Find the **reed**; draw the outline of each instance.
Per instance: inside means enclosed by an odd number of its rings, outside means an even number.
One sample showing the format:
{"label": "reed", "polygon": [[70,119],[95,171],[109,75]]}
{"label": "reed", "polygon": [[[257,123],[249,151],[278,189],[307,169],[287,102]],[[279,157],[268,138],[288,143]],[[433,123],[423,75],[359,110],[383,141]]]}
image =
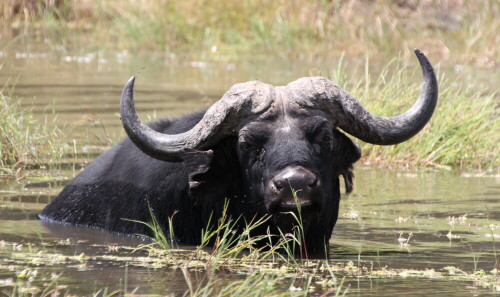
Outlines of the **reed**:
{"label": "reed", "polygon": [[85,47],[107,47],[123,49],[193,52],[205,56],[234,56],[244,54],[270,54],[292,57],[338,56],[344,52],[354,56],[364,55],[389,57],[399,52],[406,58],[412,57],[412,49],[417,46],[424,49],[434,57],[456,63],[467,63],[484,67],[493,67],[500,56],[499,40],[500,22],[500,3],[496,1],[373,1],[363,0],[337,1],[276,1],[268,0],[256,1],[162,0],[86,1],[66,0],[62,1],[44,0],[11,0],[0,2],[0,19],[6,32],[29,32],[64,43],[71,40]]}
{"label": "reed", "polygon": [[66,144],[60,139],[65,139],[62,130],[55,125],[55,115],[51,118],[47,117],[42,121],[35,118],[33,114],[21,107],[19,103],[10,97],[8,90],[2,89],[0,93],[0,171],[8,175],[17,175],[19,171],[27,166],[38,166],[50,163],[53,160],[62,157]]}
{"label": "reed", "polygon": [[[410,140],[394,146],[378,146],[361,143],[365,162],[388,166],[393,166],[402,168],[411,167],[429,167],[449,169],[456,168],[464,170],[497,170],[500,166],[500,133],[500,121],[498,115],[497,94],[477,87],[473,84],[465,84],[459,80],[453,81],[448,80],[444,75],[439,75],[438,79],[440,88],[438,105],[431,120],[422,131]],[[409,109],[418,97],[420,90],[421,73],[418,66],[409,68],[405,66],[401,58],[396,58],[385,66],[374,80],[367,70],[364,78],[354,81],[346,79],[345,68],[341,60],[336,68],[332,70],[330,77],[356,96],[366,108],[376,115],[385,116],[393,116],[404,112]],[[365,68],[368,69],[369,60],[367,59]]]}

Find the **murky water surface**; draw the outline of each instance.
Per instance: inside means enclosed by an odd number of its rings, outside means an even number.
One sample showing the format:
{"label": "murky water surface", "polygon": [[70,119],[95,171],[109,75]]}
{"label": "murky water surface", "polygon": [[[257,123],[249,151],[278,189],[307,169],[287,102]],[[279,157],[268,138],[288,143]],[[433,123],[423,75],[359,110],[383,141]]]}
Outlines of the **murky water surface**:
{"label": "murky water surface", "polygon": [[[119,119],[119,98],[123,85],[132,74],[137,75],[136,90],[137,106],[143,119],[184,114],[203,108],[216,100],[234,83],[255,79],[281,85],[303,75],[327,73],[330,65],[321,61],[292,64],[279,60],[232,62],[207,62],[153,53],[136,56],[129,53],[85,53],[48,50],[36,47],[22,50],[11,46],[0,52],[0,85],[14,85],[13,96],[21,99],[24,107],[33,111],[40,118],[56,116],[58,125],[65,126],[72,140],[67,156],[56,166],[32,170],[25,179],[0,185],[0,291],[17,281],[29,282],[29,277],[17,278],[22,270],[29,267],[27,274],[38,271],[33,283],[51,282],[50,278],[61,274],[57,283],[67,285],[74,294],[90,295],[104,288],[146,294],[183,294],[189,288],[180,269],[156,268],[148,262],[145,251],[132,252],[138,245],[148,243],[143,240],[90,229],[56,225],[44,225],[36,218],[39,212],[83,166],[112,144],[124,136]],[[496,268],[500,246],[500,185],[498,176],[435,171],[416,172],[376,169],[357,164],[354,193],[342,199],[339,221],[334,231],[330,253],[332,263],[352,262],[376,269],[413,270],[428,271],[430,275],[382,277],[347,277],[343,285],[350,287],[347,296],[446,295],[465,296],[495,294],[495,288],[485,287],[470,280],[457,280],[432,276],[432,271],[446,271],[451,265],[469,273],[483,270],[487,273]],[[230,272],[218,275],[222,279],[232,280],[242,277]],[[203,272],[192,272],[194,278],[202,278]]]}

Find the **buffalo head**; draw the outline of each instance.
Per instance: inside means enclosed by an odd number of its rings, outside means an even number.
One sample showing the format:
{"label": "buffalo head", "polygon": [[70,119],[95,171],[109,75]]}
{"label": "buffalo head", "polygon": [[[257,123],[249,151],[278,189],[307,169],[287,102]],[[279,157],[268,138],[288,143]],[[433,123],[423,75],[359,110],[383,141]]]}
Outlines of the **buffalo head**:
{"label": "buffalo head", "polygon": [[[431,118],[437,102],[438,88],[433,68],[421,51],[415,50],[423,72],[424,82],[420,96],[414,105],[405,113],[394,117],[381,117],[371,114],[351,95],[326,78],[318,77],[301,78],[284,86],[277,87],[257,81],[243,83],[232,86],[221,98],[208,109],[201,120],[189,131],[178,134],[166,134],[158,132],[141,122],[134,107],[133,94],[134,78],[130,79],[123,91],[121,102],[121,116],[124,128],[132,141],[145,153],[157,159],[170,162],[184,161],[188,155],[199,155],[203,159],[201,172],[207,172],[214,156],[213,147],[225,139],[233,139],[238,171],[242,192],[238,203],[243,203],[242,212],[250,216],[257,214],[272,214],[275,226],[288,228],[291,222],[283,213],[296,210],[299,206],[303,212],[307,231],[313,237],[323,237],[315,239],[324,243],[329,237],[337,219],[339,198],[339,176],[343,176],[347,192],[352,190],[352,174],[350,170],[353,163],[359,159],[361,154],[359,147],[338,129],[366,142],[381,145],[396,144],[407,140],[419,132]],[[189,186],[196,187],[199,182],[192,178]]]}

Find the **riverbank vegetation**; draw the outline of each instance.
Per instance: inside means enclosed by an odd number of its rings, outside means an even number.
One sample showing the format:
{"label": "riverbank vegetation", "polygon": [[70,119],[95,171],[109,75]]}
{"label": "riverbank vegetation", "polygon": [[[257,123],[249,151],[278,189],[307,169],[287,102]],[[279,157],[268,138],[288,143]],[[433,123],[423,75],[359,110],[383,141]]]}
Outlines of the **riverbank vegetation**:
{"label": "riverbank vegetation", "polygon": [[[496,1],[419,1],[415,0],[377,1],[354,0],[346,1],[182,1],[150,0],[102,1],[10,0],[0,2],[0,25],[2,37],[14,42],[36,38],[54,49],[81,48],[83,52],[107,49],[137,52],[154,51],[179,55],[196,55],[202,60],[232,60],[245,55],[278,57],[306,63],[308,59],[323,58],[341,61],[330,75],[330,79],[358,97],[369,110],[378,115],[391,116],[406,111],[418,96],[420,77],[417,67],[407,68],[409,60],[414,65],[413,47],[423,49],[438,71],[440,86],[439,102],[435,115],[421,133],[410,141],[394,146],[374,146],[363,144],[364,162],[401,167],[457,168],[467,170],[498,170],[500,166],[498,92],[493,83],[483,87],[468,78],[465,82],[451,77],[445,72],[468,65],[474,69],[486,69],[496,75],[500,56],[500,3]],[[12,144],[28,140],[26,126],[35,120],[26,113],[14,112],[3,106],[2,121],[12,123],[22,120],[16,139],[7,137],[2,146],[1,167],[18,167],[30,160],[41,159],[36,155],[59,150],[46,142],[53,136],[42,138],[34,136],[30,144]],[[361,78],[348,75],[342,61],[344,56],[366,59],[366,73]],[[398,58],[393,60],[376,75],[369,75],[369,61],[387,61],[398,53]],[[28,133],[57,133],[34,123]],[[12,100],[3,100],[5,106],[12,104]],[[34,139],[43,141],[35,146]]]}
{"label": "riverbank vegetation", "polygon": [[390,56],[400,53],[406,58],[411,57],[414,46],[424,49],[432,58],[453,63],[466,63],[482,67],[496,67],[499,57],[500,5],[499,1],[418,1],[414,0],[380,1],[353,0],[347,1],[268,1],[244,1],[148,0],[102,1],[9,0],[0,2],[0,18],[4,34],[19,34],[24,32],[27,36],[55,40],[61,43],[78,42],[80,46],[99,48],[107,47],[136,50],[154,50],[176,52],[194,52],[206,56],[228,57],[245,54],[276,55],[290,57],[323,57],[338,56],[343,53],[354,56]]}
{"label": "riverbank vegetation", "polygon": [[[500,133],[500,123],[496,102],[497,94],[483,90],[473,85],[464,85],[459,81],[451,81],[440,74],[439,81],[440,85],[439,100],[435,115],[422,131],[410,140],[394,146],[379,146],[361,143],[363,154],[362,163],[402,168],[426,167],[428,168],[493,171],[500,169]],[[0,151],[0,165],[5,171],[9,168],[21,168],[27,165],[41,163],[62,155],[64,143],[70,143],[72,139],[65,139],[60,129],[55,126],[55,115],[50,115],[51,120],[44,119],[42,124],[28,111],[22,111],[20,105],[4,94],[0,92],[0,130],[2,137]],[[406,67],[401,59],[394,59],[374,78],[367,71],[363,79],[348,79],[342,60],[329,76],[334,81],[357,97],[366,108],[376,115],[391,116],[403,113],[411,106],[419,95],[421,74],[418,66]]]}
{"label": "riverbank vegetation", "polygon": [[50,160],[61,157],[63,153],[64,143],[62,130],[55,125],[55,118],[48,119],[47,116],[44,121],[37,120],[29,111],[21,108],[20,103],[13,100],[5,89],[0,90],[0,174],[13,175],[18,177],[19,170],[29,166],[45,164],[50,163]]}
{"label": "riverbank vegetation", "polygon": [[[406,168],[415,167],[429,167],[449,169],[456,168],[469,170],[474,169],[482,171],[499,169],[500,164],[500,149],[498,145],[500,141],[500,121],[498,116],[499,112],[496,104],[497,94],[483,90],[472,84],[468,85],[458,80],[451,81],[438,71],[440,91],[438,105],[433,117],[423,130],[410,140],[394,146],[383,146],[363,144],[362,148],[365,162]],[[369,111],[377,115],[391,116],[403,113],[409,109],[419,95],[421,74],[418,66],[412,67],[413,71],[402,65],[402,59],[395,59],[385,67],[378,76],[373,79],[367,70],[363,79],[349,80],[345,75],[344,66],[341,61],[337,68],[331,73],[330,78],[355,95]]]}

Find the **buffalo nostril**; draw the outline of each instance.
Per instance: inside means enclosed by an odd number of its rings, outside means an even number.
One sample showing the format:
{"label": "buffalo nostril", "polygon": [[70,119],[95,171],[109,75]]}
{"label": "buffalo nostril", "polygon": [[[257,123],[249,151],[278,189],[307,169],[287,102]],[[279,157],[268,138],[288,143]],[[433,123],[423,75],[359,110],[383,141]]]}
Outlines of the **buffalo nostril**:
{"label": "buffalo nostril", "polygon": [[308,184],[309,187],[314,187],[318,185],[318,179],[315,175],[314,177],[311,177]]}
{"label": "buffalo nostril", "polygon": [[284,187],[284,182],[281,180],[273,180],[274,185],[278,191],[282,191]]}

